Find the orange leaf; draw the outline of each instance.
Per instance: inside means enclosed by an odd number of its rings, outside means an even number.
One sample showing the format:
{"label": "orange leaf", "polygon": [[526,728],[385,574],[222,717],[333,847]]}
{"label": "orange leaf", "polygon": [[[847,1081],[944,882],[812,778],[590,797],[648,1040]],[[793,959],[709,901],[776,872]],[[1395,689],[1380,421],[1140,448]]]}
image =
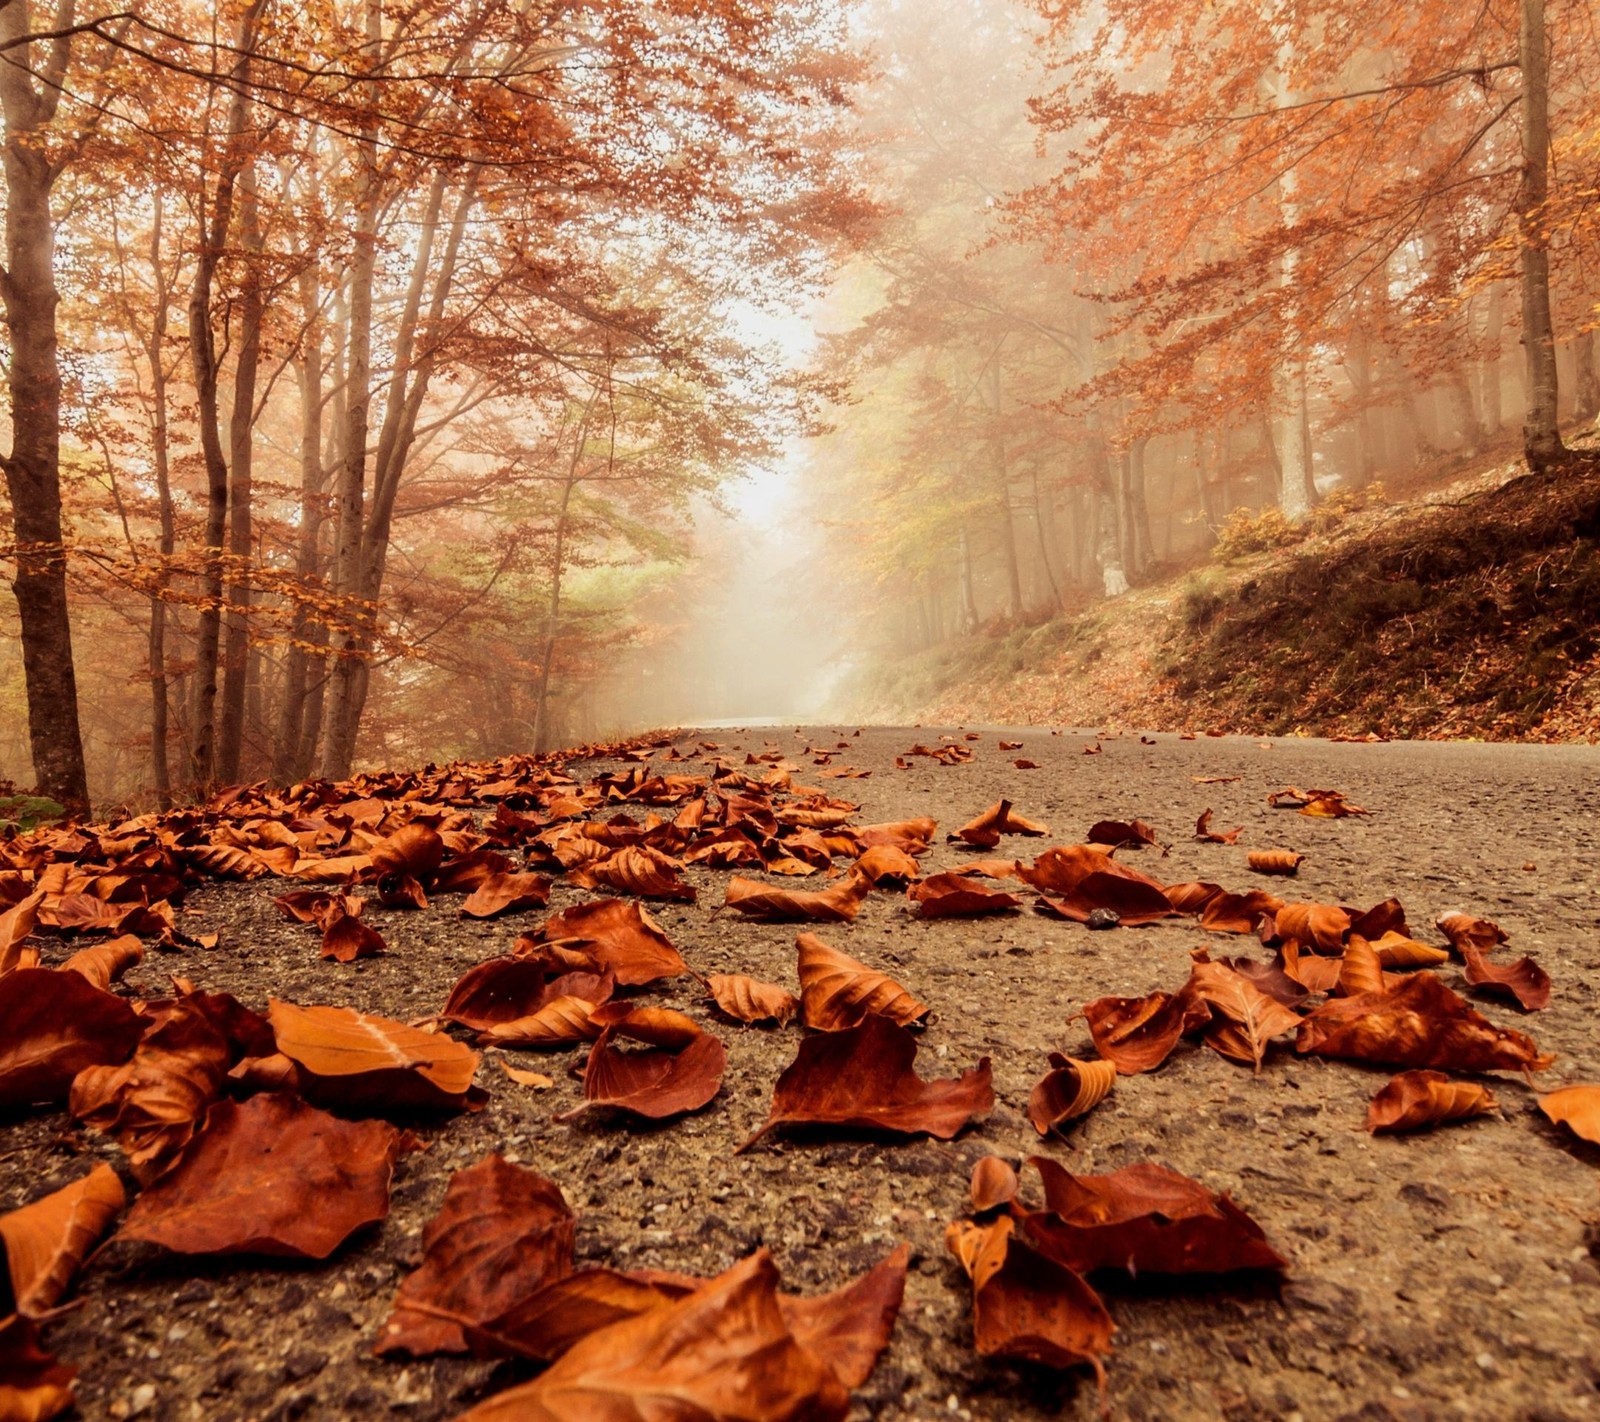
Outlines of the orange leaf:
{"label": "orange leaf", "polygon": [[71,1408],[74,1402],[72,1382],[77,1369],[60,1363],[40,1347],[34,1322],[21,1315],[14,1313],[0,1320],[0,1417],[10,1422],[46,1422]]}
{"label": "orange leaf", "polygon": [[917,905],[921,918],[965,917],[1012,910],[1020,906],[1020,900],[1012,894],[984,887],[965,874],[948,871],[926,877],[910,885],[907,891],[907,900]]}
{"label": "orange leaf", "polygon": [[1573,1085],[1541,1096],[1538,1101],[1539,1108],[1551,1122],[1566,1125],[1584,1140],[1600,1144],[1600,1085]]}
{"label": "orange leaf", "polygon": [[142,1023],[129,1003],[92,985],[82,974],[39,968],[18,968],[0,978],[0,1108],[64,1100],[77,1073],[88,1066],[117,1064],[127,1059],[142,1036]]}
{"label": "orange leaf", "polygon": [[789,891],[773,888],[740,876],[733,876],[728,883],[724,905],[753,918],[775,920],[852,921],[872,887],[865,877],[851,873],[828,889],[818,892]]}
{"label": "orange leaf", "polygon": [[1028,1116],[1039,1135],[1045,1136],[1066,1121],[1085,1114],[1100,1102],[1113,1089],[1118,1071],[1114,1063],[1108,1060],[1084,1061],[1051,1052],[1048,1058],[1052,1070],[1031,1090],[1028,1105]]}
{"label": "orange leaf", "polygon": [[812,934],[802,934],[796,939],[803,1025],[814,1029],[833,1032],[856,1026],[868,1015],[882,1016],[901,1025],[925,1024],[932,1011],[893,979],[835,950]]}
{"label": "orange leaf", "polygon": [[1400,1132],[1416,1130],[1493,1113],[1499,1109],[1493,1095],[1481,1084],[1454,1081],[1442,1072],[1427,1070],[1412,1070],[1397,1075],[1373,1096],[1366,1123],[1369,1132]]}
{"label": "orange leaf", "polygon": [[1277,849],[1250,851],[1247,856],[1247,865],[1253,871],[1266,875],[1294,876],[1306,856],[1295,851]]}
{"label": "orange leaf", "polygon": [[123,1186],[110,1166],[102,1164],[77,1181],[0,1217],[0,1239],[3,1243],[15,1309],[26,1316],[47,1311],[65,1295],[79,1267],[126,1202]]}
{"label": "orange leaf", "polygon": [[[591,1049],[583,1076],[584,1103],[554,1119],[563,1121],[575,1119],[596,1108],[607,1107],[649,1119],[663,1119],[700,1109],[718,1093],[726,1063],[726,1050],[718,1037],[700,1030],[688,1017],[662,1009],[632,1009],[619,1002],[601,1010],[604,1029]],[[626,1050],[617,1044],[618,1037],[658,1044],[646,1050]]]}
{"label": "orange leaf", "polygon": [[1019,1184],[1016,1172],[1009,1162],[993,1155],[981,1158],[973,1167],[969,1190],[973,1211],[980,1213],[999,1208],[1015,1198]]}
{"label": "orange leaf", "polygon": [[733,1019],[748,1024],[770,1021],[782,1026],[792,1021],[800,1008],[799,1000],[779,985],[763,982],[743,974],[729,975],[714,974],[707,977],[706,984],[718,1009]]}

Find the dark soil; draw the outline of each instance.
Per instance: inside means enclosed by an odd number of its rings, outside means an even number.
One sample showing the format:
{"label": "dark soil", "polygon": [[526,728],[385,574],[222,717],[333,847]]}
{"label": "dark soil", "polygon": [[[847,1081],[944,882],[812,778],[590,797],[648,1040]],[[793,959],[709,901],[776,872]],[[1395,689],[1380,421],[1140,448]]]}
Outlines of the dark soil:
{"label": "dark soil", "polygon": [[[953,1142],[781,1138],[732,1156],[765,1118],[771,1089],[801,1033],[737,1028],[715,1018],[688,978],[652,994],[714,1029],[730,1048],[724,1092],[704,1111],[656,1129],[550,1120],[580,1100],[569,1055],[505,1054],[556,1079],[546,1092],[513,1084],[490,1052],[479,1076],[492,1095],[487,1110],[424,1127],[430,1149],[401,1159],[390,1218],[321,1265],[194,1261],[122,1244],[101,1251],[77,1285],[83,1306],[47,1329],[48,1346],[79,1369],[80,1415],[92,1419],[444,1418],[526,1374],[516,1365],[443,1358],[406,1364],[374,1357],[371,1346],[453,1172],[496,1150],[556,1179],[578,1213],[581,1258],[709,1275],[765,1244],[796,1292],[834,1288],[907,1239],[916,1254],[893,1344],[858,1397],[857,1418],[1093,1419],[1101,1409],[1092,1378],[985,1362],[973,1353],[969,1285],[943,1247],[945,1223],[963,1214],[969,1168],[983,1154],[1050,1154],[1080,1173],[1154,1159],[1233,1194],[1291,1264],[1285,1279],[1106,1285],[1118,1332],[1109,1365],[1109,1412],[1121,1419],[1510,1419],[1537,1422],[1600,1417],[1600,1262],[1594,1257],[1599,1151],[1546,1122],[1521,1078],[1494,1079],[1501,1115],[1410,1137],[1368,1136],[1365,1105],[1387,1073],[1275,1049],[1260,1077],[1189,1045],[1157,1073],[1128,1078],[1065,1138],[1041,1143],[1023,1112],[1052,1048],[1089,1055],[1088,1033],[1069,1018],[1086,999],[1176,987],[1204,935],[1191,925],[1099,932],[1025,913],[989,920],[918,923],[900,896],[874,892],[854,925],[824,927],[824,940],[895,976],[938,1011],[918,1058],[924,1075],[949,1075],[991,1056],[999,1107]],[[986,729],[970,765],[893,767],[894,755],[938,730],[806,731],[709,732],[727,751],[781,749],[809,772],[801,747],[849,742],[837,761],[873,771],[871,779],[812,781],[861,802],[860,822],[932,814],[945,833],[1002,795],[1052,828],[1049,840],[1006,840],[1007,855],[1079,840],[1095,819],[1144,817],[1173,843],[1169,856],[1148,848],[1137,862],[1159,878],[1251,887],[1247,849],[1285,846],[1309,856],[1284,896],[1365,906],[1396,894],[1424,939],[1437,915],[1458,907],[1495,918],[1555,979],[1550,1008],[1532,1015],[1476,998],[1480,1011],[1560,1054],[1538,1089],[1600,1078],[1594,1019],[1600,1003],[1600,752],[1584,748],[1325,743],[1008,732],[1026,748],[1002,754]],[[217,948],[146,959],[122,990],[158,996],[172,971],[263,1009],[268,998],[349,1005],[405,1020],[429,1015],[470,965],[507,948],[538,912],[483,925],[460,918],[450,897],[417,914],[369,908],[390,953],[345,967],[318,959],[316,930],[281,920],[269,881],[208,887],[190,897],[186,927],[222,934]],[[696,972],[744,972],[794,986],[794,929],[716,914],[726,875],[690,870],[701,902],[651,908]],[[92,1159],[120,1160],[116,1147],[55,1111],[7,1120],[0,1136],[0,1208],[10,1208],[82,1175]],[[1267,793],[1290,784],[1334,787],[1375,812],[1370,819],[1320,820],[1266,808]],[[1246,827],[1238,848],[1192,842],[1189,827],[1210,806],[1219,825]],[[941,842],[924,868],[953,867],[967,855]],[[1213,954],[1248,951],[1251,940],[1217,937]],[[557,884],[552,910],[581,896]]]}

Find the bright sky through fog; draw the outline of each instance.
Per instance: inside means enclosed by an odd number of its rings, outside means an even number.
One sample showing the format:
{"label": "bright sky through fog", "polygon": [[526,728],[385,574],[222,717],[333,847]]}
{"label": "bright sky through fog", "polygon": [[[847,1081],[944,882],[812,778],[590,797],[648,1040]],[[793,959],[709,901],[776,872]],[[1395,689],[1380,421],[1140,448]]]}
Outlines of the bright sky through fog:
{"label": "bright sky through fog", "polygon": [[[799,441],[790,441],[774,460],[762,466],[751,466],[728,488],[728,505],[742,523],[771,528],[779,522],[792,495],[799,458]],[[741,335],[751,344],[774,347],[790,370],[802,369],[813,357],[817,337],[810,315],[798,310],[776,313],[743,304],[733,315]]]}

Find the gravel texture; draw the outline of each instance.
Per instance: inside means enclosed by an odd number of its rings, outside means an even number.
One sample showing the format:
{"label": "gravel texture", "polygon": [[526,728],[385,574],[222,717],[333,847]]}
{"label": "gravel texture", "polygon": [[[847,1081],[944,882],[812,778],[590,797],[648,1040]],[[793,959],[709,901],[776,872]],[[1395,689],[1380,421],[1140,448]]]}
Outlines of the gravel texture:
{"label": "gravel texture", "polygon": [[[478,1077],[493,1097],[484,1112],[423,1127],[430,1148],[400,1161],[390,1217],[321,1264],[184,1260],[125,1243],[102,1249],[79,1279],[80,1308],[48,1327],[50,1349],[79,1368],[80,1415],[96,1419],[446,1418],[528,1373],[518,1365],[449,1358],[403,1363],[374,1356],[371,1346],[453,1172],[496,1150],[554,1178],[579,1214],[579,1259],[710,1275],[765,1244],[795,1292],[834,1288],[907,1239],[916,1251],[894,1342],[857,1398],[856,1418],[1096,1418],[1102,1407],[1091,1376],[985,1362],[972,1351],[969,1284],[943,1246],[945,1223],[963,1215],[969,1169],[982,1155],[1050,1154],[1080,1173],[1155,1159],[1234,1196],[1291,1264],[1284,1280],[1142,1281],[1104,1289],[1119,1332],[1109,1363],[1109,1414],[1124,1419],[1515,1419],[1520,1422],[1600,1418],[1599,1150],[1546,1122],[1521,1077],[1495,1078],[1502,1114],[1412,1137],[1368,1136],[1365,1106],[1388,1072],[1274,1049],[1260,1077],[1188,1043],[1158,1072],[1127,1079],[1065,1138],[1042,1143],[1023,1113],[1051,1049],[1092,1055],[1084,1024],[1068,1020],[1087,999],[1178,987],[1204,935],[1189,922],[1097,933],[1026,911],[990,919],[920,923],[899,894],[874,892],[854,924],[821,927],[826,942],[893,975],[936,1010],[917,1061],[924,1075],[953,1075],[989,1055],[1000,1104],[953,1142],[781,1137],[732,1155],[765,1118],[773,1081],[793,1056],[801,1031],[740,1028],[718,1018],[690,978],[646,991],[719,1033],[730,1050],[724,1090],[706,1110],[660,1127],[550,1120],[581,1098],[571,1067],[584,1053],[502,1055],[556,1079],[544,1092],[512,1083],[491,1050]],[[1538,1088],[1600,1080],[1595,1021],[1600,978],[1600,751],[1591,748],[1113,736],[1077,731],[929,728],[782,727],[683,733],[679,746],[714,740],[729,758],[780,749],[797,765],[796,780],[860,802],[859,824],[929,814],[941,827],[924,872],[973,857],[942,838],[1002,795],[1052,831],[1046,840],[1006,839],[997,855],[1077,842],[1098,818],[1146,819],[1172,847],[1127,856],[1158,879],[1272,887],[1285,897],[1365,907],[1394,894],[1421,938],[1452,908],[1491,917],[1555,979],[1551,1006],[1533,1015],[1475,996],[1480,1011],[1559,1054]],[[317,930],[285,921],[270,901],[282,883],[210,884],[189,897],[185,926],[222,935],[216,949],[146,957],[121,990],[159,996],[171,971],[264,1009],[268,998],[351,1006],[409,1021],[438,1010],[457,977],[543,918],[538,911],[484,924],[460,918],[451,895],[421,913],[367,909],[390,951],[350,966],[319,960]],[[717,914],[726,874],[689,869],[701,902],[650,908],[697,973],[743,972],[794,987],[794,928]],[[78,1177],[117,1147],[58,1113],[31,1112],[0,1124],[0,1208],[11,1208]],[[1266,807],[1269,792],[1290,785],[1336,788],[1373,815],[1323,821]],[[1298,879],[1267,882],[1245,869],[1247,850],[1274,846],[1305,853]],[[975,751],[971,763],[949,766],[895,755],[947,734]],[[843,742],[833,765],[871,770],[867,779],[819,779],[804,750]],[[1209,806],[1217,827],[1245,826],[1238,847],[1193,842],[1194,819]],[[1213,956],[1251,950],[1252,940],[1216,935]],[[588,896],[557,883],[550,911]],[[580,777],[616,766],[579,761]]]}

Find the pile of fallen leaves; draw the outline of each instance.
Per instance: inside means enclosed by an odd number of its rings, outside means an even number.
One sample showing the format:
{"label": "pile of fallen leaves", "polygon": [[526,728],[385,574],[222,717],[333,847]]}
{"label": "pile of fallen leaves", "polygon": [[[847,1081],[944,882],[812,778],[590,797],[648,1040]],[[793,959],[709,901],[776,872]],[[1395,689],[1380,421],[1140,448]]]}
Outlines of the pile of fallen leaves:
{"label": "pile of fallen leaves", "polygon": [[[686,865],[730,871],[720,911],[808,925],[851,922],[870,894],[896,894],[920,918],[1034,911],[1106,929],[1179,920],[1255,941],[1266,953],[1215,960],[1197,948],[1187,981],[1140,999],[1103,998],[1082,1007],[1096,1057],[1052,1055],[1026,1106],[1040,1136],[1068,1130],[1129,1075],[1158,1069],[1186,1039],[1258,1074],[1291,1037],[1294,1051],[1403,1068],[1372,1100],[1370,1130],[1410,1131],[1496,1110],[1489,1088],[1451,1073],[1538,1072],[1552,1061],[1527,1034],[1488,1021],[1435,971],[1455,957],[1470,990],[1535,1012],[1550,1000],[1551,980],[1531,958],[1500,959],[1506,936],[1490,921],[1458,913],[1435,925],[1449,947],[1419,941],[1394,898],[1367,908],[1288,901],[1264,890],[1164,882],[1121,859],[1160,845],[1146,822],[1105,821],[1026,860],[992,855],[1004,840],[1050,834],[1002,799],[947,837],[974,856],[953,871],[922,872],[938,828],[930,819],[859,825],[856,804],[805,784],[778,752],[731,764],[707,741],[684,750],[662,737],[596,749],[627,768],[577,780],[571,755],[227,792],[204,806],[100,826],[45,829],[0,843],[0,1110],[58,1107],[116,1140],[124,1158],[0,1219],[11,1299],[0,1304],[0,1418],[48,1419],[71,1406],[73,1372],[40,1343],[84,1260],[106,1235],[183,1255],[324,1259],[387,1214],[396,1162],[489,1098],[475,1047],[573,1053],[584,1100],[563,1118],[664,1121],[709,1108],[723,1091],[727,1054],[720,1036],[652,996],[661,984],[692,978],[725,1020],[794,1033],[795,1056],[773,1085],[768,1120],[741,1151],[776,1133],[954,1137],[996,1104],[987,1057],[950,1079],[916,1072],[917,1034],[936,1010],[894,979],[804,930],[797,938],[796,991],[741,974],[698,976],[640,901],[695,901]],[[589,1418],[667,1391],[677,1418],[841,1418],[889,1341],[910,1255],[903,1245],[845,1289],[813,1298],[787,1294],[765,1250],[712,1278],[576,1264],[573,1214],[556,1182],[494,1155],[456,1174],[374,1346],[384,1356],[466,1353],[548,1365],[528,1383],[486,1400],[470,1418]],[[1285,1267],[1258,1224],[1230,1199],[1153,1162],[1095,1177],[1034,1157],[1044,1202],[1027,1204],[1013,1163],[990,1156],[973,1173],[969,1219],[951,1223],[948,1243],[973,1281],[974,1339],[980,1354],[1103,1371],[1113,1324],[1089,1277],[1107,1271],[1217,1275]],[[425,912],[448,896],[459,914],[482,918],[544,911],[555,878],[596,895],[540,920],[506,954],[475,965],[428,1018],[406,1024],[335,1005],[270,1001],[263,1013],[178,975],[167,998],[132,1000],[117,980],[147,952],[203,946],[181,929],[177,910],[198,881],[295,881],[274,902],[338,963],[386,951],[364,905]],[[1600,1140],[1600,1087],[1578,1085],[1540,1099],[1547,1116]],[[1335,791],[1287,788],[1272,803],[1318,816],[1367,814]],[[908,752],[959,767],[974,753],[952,740]],[[865,774],[833,763],[843,743],[808,750],[825,778]],[[1291,876],[1299,856],[1264,850],[1251,868]],[[85,945],[50,967],[42,950],[61,940]],[[1239,832],[1212,830],[1207,812],[1196,837],[1231,844]],[[549,1083],[539,1072],[507,1068],[517,1082]]]}

